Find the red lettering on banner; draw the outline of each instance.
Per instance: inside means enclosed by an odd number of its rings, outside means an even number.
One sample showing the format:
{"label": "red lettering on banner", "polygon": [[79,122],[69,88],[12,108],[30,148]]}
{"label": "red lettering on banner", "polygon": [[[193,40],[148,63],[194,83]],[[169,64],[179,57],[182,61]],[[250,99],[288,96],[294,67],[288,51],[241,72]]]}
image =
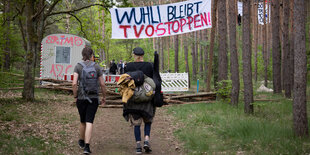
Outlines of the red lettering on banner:
{"label": "red lettering on banner", "polygon": [[206,13],[200,15],[201,17],[201,23],[203,27],[205,22],[206,25],[208,25],[206,14]]}
{"label": "red lettering on banner", "polygon": [[200,20],[195,19],[200,16],[198,14],[194,16],[194,28],[198,28],[202,26],[201,25],[197,26],[196,23],[200,21]]}
{"label": "red lettering on banner", "polygon": [[[131,35],[135,35],[135,38],[154,37],[154,33],[157,36],[165,36],[173,34],[178,33],[190,32],[195,30],[200,29],[203,27],[208,27],[212,26],[210,16],[211,16],[210,12],[205,12],[203,13],[197,14],[192,16],[188,16],[180,19],[168,22],[160,23],[152,25],[139,25],[141,26],[135,25],[119,25],[120,30],[124,32],[124,36],[125,38],[132,37]],[[188,23],[188,30],[186,26],[184,29],[185,24],[187,26]]]}
{"label": "red lettering on banner", "polygon": [[124,29],[124,37],[127,38],[127,29],[131,27],[130,25],[120,25],[119,28]]}
{"label": "red lettering on banner", "polygon": [[[186,20],[182,18],[180,21],[181,21],[181,27],[180,25],[181,29],[181,32],[183,32],[183,27],[186,23]],[[184,23],[183,24],[183,22],[184,22]]]}
{"label": "red lettering on banner", "polygon": [[[166,29],[162,28],[159,28],[160,25],[163,25],[163,23],[161,23],[157,25],[157,35],[160,36],[165,34],[166,33]],[[159,31],[163,31],[163,33],[159,34],[158,30]]]}
{"label": "red lettering on banner", "polygon": [[[177,20],[173,22],[172,26],[172,30],[176,33],[179,31],[180,27],[180,25],[178,21]],[[177,30],[174,29],[175,25],[176,22],[177,24]]]}
{"label": "red lettering on banner", "polygon": [[141,33],[144,28],[144,25],[142,25],[138,33],[137,31],[137,26],[135,26],[137,25],[133,26],[135,35],[138,39]]}
{"label": "red lettering on banner", "polygon": [[168,25],[168,34],[171,34],[170,29],[171,29],[170,26],[172,23],[173,22],[167,22],[163,24]]}
{"label": "red lettering on banner", "polygon": [[193,21],[193,17],[189,16],[187,17],[188,19],[189,30],[191,30],[191,24]]}
{"label": "red lettering on banner", "polygon": [[[145,30],[146,35],[150,37],[154,34],[154,29],[153,25],[148,25]],[[152,30],[151,29],[151,34],[148,33],[148,29],[151,28]]]}

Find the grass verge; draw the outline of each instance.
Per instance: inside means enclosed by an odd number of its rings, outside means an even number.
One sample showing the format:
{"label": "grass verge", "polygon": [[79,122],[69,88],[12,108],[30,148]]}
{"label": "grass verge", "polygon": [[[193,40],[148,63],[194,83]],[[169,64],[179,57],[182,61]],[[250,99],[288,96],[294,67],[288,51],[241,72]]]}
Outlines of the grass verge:
{"label": "grass verge", "polygon": [[173,114],[177,120],[183,123],[184,128],[179,128],[175,133],[178,138],[185,143],[185,147],[190,154],[217,154],[221,153],[228,154],[306,154],[310,153],[310,140],[299,138],[294,136],[292,128],[292,101],[286,99],[281,96],[264,93],[260,94],[256,94],[270,99],[272,101],[254,102],[254,109],[255,113],[252,115],[248,115],[244,113],[242,102],[238,107],[233,107],[226,103],[217,102],[212,104],[202,104],[182,105],[170,107],[168,108],[168,112]]}

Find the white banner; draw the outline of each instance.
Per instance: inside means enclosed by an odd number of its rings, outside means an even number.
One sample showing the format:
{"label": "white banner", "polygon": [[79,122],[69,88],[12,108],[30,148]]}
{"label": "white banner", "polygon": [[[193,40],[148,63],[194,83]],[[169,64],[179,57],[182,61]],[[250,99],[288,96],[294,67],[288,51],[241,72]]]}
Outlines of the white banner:
{"label": "white banner", "polygon": [[240,14],[240,16],[243,16],[243,2],[239,2],[238,0],[238,14]]}
{"label": "white banner", "polygon": [[132,39],[147,38],[160,37],[180,34],[204,29],[212,27],[211,18],[211,0],[191,0],[182,2],[163,5],[151,6],[140,7],[124,8],[112,8],[110,9],[112,24],[112,39]]}

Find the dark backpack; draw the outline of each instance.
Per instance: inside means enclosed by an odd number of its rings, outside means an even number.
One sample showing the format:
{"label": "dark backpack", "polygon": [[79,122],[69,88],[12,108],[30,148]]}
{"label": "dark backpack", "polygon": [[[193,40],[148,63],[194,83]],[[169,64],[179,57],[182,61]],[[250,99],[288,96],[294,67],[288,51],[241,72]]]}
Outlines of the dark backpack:
{"label": "dark backpack", "polygon": [[91,62],[91,64],[89,65],[85,65],[83,62],[79,63],[79,64],[83,66],[80,83],[81,89],[81,91],[83,95],[83,99],[87,99],[91,104],[92,102],[88,96],[89,95],[98,95],[98,79],[97,72],[95,68],[95,62]]}
{"label": "dark backpack", "polygon": [[131,76],[134,81],[136,87],[137,87],[141,86],[144,82],[144,73],[142,71],[138,70],[130,72],[127,72],[127,74]]}
{"label": "dark backpack", "polygon": [[144,76],[144,83],[140,86],[138,86],[135,88],[133,96],[130,99],[130,101],[132,101],[136,103],[146,103],[152,100],[154,95],[155,89],[155,84],[152,78],[150,78],[145,75]]}

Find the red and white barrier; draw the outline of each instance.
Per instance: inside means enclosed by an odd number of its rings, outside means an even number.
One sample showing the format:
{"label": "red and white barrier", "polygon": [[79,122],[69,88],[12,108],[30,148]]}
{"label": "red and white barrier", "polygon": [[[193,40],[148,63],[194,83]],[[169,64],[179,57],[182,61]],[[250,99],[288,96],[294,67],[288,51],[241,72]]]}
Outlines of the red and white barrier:
{"label": "red and white barrier", "polygon": [[105,83],[117,83],[120,77],[120,75],[104,75]]}

